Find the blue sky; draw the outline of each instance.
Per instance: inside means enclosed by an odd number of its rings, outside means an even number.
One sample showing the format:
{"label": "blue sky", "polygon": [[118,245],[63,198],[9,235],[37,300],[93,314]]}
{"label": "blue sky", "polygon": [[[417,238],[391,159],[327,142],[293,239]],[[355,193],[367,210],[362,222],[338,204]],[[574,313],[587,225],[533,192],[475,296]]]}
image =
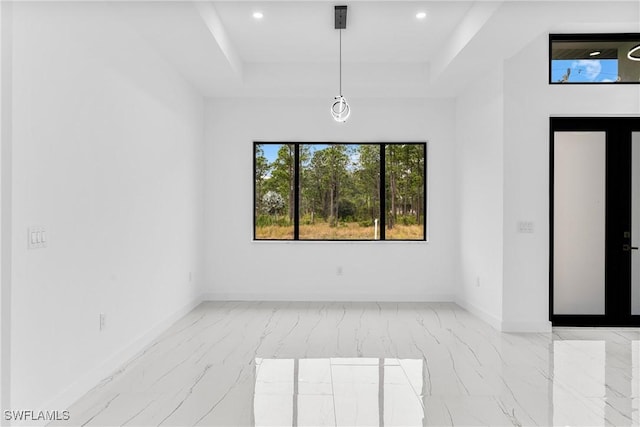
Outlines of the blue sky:
{"label": "blue sky", "polygon": [[552,74],[551,78],[552,82],[559,82],[567,72],[567,69],[571,69],[568,81],[569,83],[582,82],[615,82],[618,75],[618,59],[604,59],[600,60],[594,59],[585,59],[581,60],[552,60]]}
{"label": "blue sky", "polygon": [[[281,148],[283,144],[262,144],[263,151],[265,157],[269,163],[273,163],[277,157],[279,149]],[[311,150],[311,154],[315,151],[321,150],[329,146],[326,144],[313,144]]]}
{"label": "blue sky", "polygon": [[[285,144],[261,144],[264,154],[264,156],[271,165],[277,158],[279,149]],[[346,167],[350,170],[355,167],[359,162],[359,152],[356,150],[354,150],[351,155],[351,164]],[[314,152],[325,149],[325,148],[329,147],[329,144],[310,144],[310,153],[312,156]],[[359,144],[351,144],[356,146]]]}
{"label": "blue sky", "polygon": [[264,155],[268,162],[271,163],[277,158],[277,155],[278,151],[282,145],[280,144],[264,144],[262,145],[261,145],[264,152]]}

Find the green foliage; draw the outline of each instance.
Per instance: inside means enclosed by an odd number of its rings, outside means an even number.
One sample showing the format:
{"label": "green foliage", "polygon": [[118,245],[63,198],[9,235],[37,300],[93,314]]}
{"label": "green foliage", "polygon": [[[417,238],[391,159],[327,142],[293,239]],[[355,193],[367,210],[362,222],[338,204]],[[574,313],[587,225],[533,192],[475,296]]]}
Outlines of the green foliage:
{"label": "green foliage", "polygon": [[257,144],[255,147],[255,187],[256,213],[262,212],[262,198],[264,194],[264,183],[270,169],[268,161],[264,155],[264,151],[261,144]]}
{"label": "green foliage", "polygon": [[268,191],[272,191],[282,196],[284,203],[283,211],[287,213],[290,221],[293,221],[293,213],[295,192],[294,185],[295,163],[294,145],[290,144],[284,144],[279,147],[277,158],[270,166],[270,177],[265,182],[264,188]]}
{"label": "green foliage", "polygon": [[[340,227],[347,222],[356,224],[360,227],[372,227],[376,218],[380,218],[381,190],[386,202],[387,227],[391,229],[394,224],[405,226],[421,225],[424,217],[424,165],[426,153],[422,144],[385,144],[386,188],[380,189],[380,146],[376,144],[327,144],[323,146],[300,144],[300,200],[300,224],[305,226],[324,223],[329,227]],[[288,226],[293,223],[293,212],[296,189],[294,184],[295,166],[295,146],[291,144],[280,144],[276,160],[270,163],[265,157],[262,144],[257,144],[256,149],[256,217],[260,224],[265,224],[285,218]],[[270,192],[278,195],[282,203],[271,200],[275,197],[264,198]]]}
{"label": "green foliage", "polygon": [[310,225],[314,223],[315,222],[314,219],[313,215],[311,213],[307,213],[303,215],[302,215],[300,219],[300,224],[305,225]]}
{"label": "green foliage", "polygon": [[418,221],[415,216],[406,215],[402,215],[397,218],[397,223],[408,226],[409,225],[417,225]]}
{"label": "green foliage", "polygon": [[277,226],[286,227],[292,225],[286,216],[282,216],[264,215],[265,214],[256,216],[256,227]]}
{"label": "green foliage", "polygon": [[425,159],[424,146],[412,144],[388,144],[386,148],[386,162],[385,166],[386,174],[386,187],[385,191],[386,203],[389,210],[387,214],[387,228],[392,229],[396,223],[405,224],[409,222],[408,216],[414,216],[414,223],[418,223],[423,215],[424,197],[424,163]]}
{"label": "green foliage", "polygon": [[343,198],[338,205],[338,217],[342,220],[348,220],[353,218],[356,212],[356,206],[353,201],[349,199]]}

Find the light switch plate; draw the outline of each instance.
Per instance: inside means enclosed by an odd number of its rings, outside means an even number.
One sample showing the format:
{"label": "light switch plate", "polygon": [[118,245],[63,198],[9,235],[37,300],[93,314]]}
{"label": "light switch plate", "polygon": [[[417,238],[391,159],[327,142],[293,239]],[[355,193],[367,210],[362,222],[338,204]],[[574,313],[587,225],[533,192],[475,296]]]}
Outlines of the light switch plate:
{"label": "light switch plate", "polygon": [[27,245],[28,249],[36,249],[43,248],[47,247],[48,241],[48,234],[43,226],[32,226],[27,229]]}

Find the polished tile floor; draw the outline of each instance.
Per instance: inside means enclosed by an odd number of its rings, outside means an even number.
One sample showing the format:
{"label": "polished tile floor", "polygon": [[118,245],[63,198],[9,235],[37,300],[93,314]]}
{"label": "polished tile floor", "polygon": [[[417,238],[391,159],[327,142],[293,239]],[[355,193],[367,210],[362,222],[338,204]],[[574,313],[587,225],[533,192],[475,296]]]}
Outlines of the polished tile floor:
{"label": "polished tile floor", "polygon": [[112,426],[404,426],[443,425],[470,426],[500,425],[562,426],[639,425],[640,373],[640,333],[638,329],[555,329],[552,334],[501,334],[453,303],[333,303],[214,302],[202,304],[161,335],[152,345],[70,407],[71,420],[65,425]]}

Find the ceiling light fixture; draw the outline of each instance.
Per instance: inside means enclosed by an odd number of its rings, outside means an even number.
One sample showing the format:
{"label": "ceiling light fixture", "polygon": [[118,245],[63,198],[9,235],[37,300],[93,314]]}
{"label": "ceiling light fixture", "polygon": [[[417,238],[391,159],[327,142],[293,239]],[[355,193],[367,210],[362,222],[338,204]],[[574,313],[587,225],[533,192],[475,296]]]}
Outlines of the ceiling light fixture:
{"label": "ceiling light fixture", "polygon": [[425,19],[427,15],[426,12],[419,12],[416,14],[416,18],[419,19]]}
{"label": "ceiling light fixture", "polygon": [[592,51],[594,52],[591,52],[590,51],[589,56],[594,57],[592,56],[597,56],[601,54],[601,51]]}
{"label": "ceiling light fixture", "polygon": [[254,12],[252,16],[253,16],[254,19],[259,20],[263,18],[264,16],[262,12]]}
{"label": "ceiling light fixture", "polygon": [[640,50],[640,44],[637,45],[628,51],[627,56],[628,59],[634,61],[640,61],[640,56],[634,56],[633,54]]}
{"label": "ceiling light fixture", "polygon": [[335,121],[342,123],[346,121],[350,115],[350,107],[346,100],[342,94],[342,56],[341,39],[342,29],[346,29],[347,5],[343,6],[335,6],[335,21],[334,28],[340,30],[339,53],[339,96],[334,97],[334,100],[331,107],[331,114]]}

